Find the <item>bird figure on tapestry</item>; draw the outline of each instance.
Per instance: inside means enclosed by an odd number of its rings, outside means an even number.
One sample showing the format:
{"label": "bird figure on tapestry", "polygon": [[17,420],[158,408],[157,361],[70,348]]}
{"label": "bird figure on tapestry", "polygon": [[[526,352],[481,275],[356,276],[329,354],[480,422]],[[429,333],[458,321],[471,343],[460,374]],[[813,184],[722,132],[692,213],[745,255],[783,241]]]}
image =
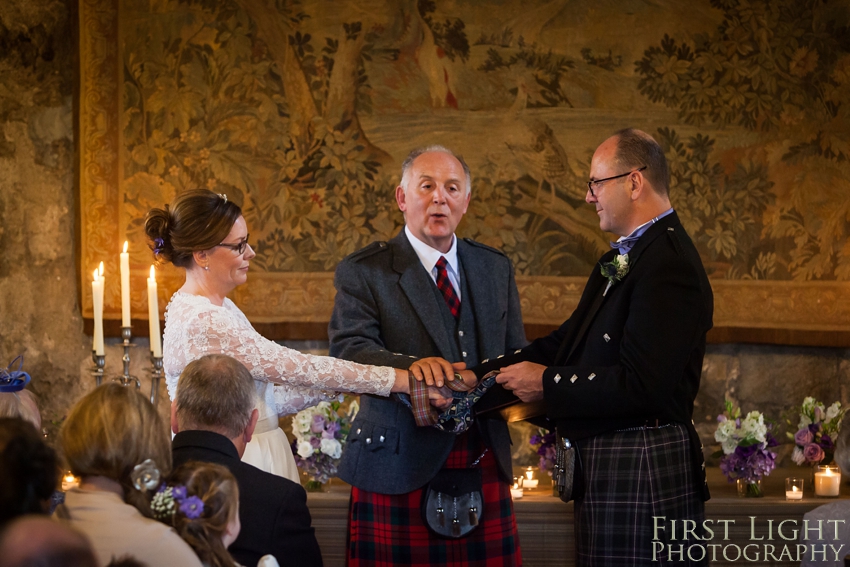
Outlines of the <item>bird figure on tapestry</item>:
{"label": "bird figure on tapestry", "polygon": [[532,178],[538,181],[537,202],[540,199],[544,184],[548,184],[550,189],[550,204],[554,204],[556,199],[556,191],[560,190],[568,198],[584,201],[585,195],[584,185],[571,168],[566,152],[550,126],[539,118],[528,116],[525,112],[528,96],[527,80],[519,79],[517,97],[510,114],[524,135],[518,135],[515,141],[505,143],[520,165]]}

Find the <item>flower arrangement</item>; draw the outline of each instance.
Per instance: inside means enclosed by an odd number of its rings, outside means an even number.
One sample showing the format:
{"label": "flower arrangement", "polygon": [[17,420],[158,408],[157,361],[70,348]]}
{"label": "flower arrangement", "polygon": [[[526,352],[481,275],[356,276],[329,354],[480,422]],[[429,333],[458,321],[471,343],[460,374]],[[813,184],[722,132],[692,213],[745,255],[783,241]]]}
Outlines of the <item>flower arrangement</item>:
{"label": "flower arrangement", "polygon": [[775,467],[776,454],[768,449],[779,444],[770,432],[774,424],[765,422],[763,414],[757,411],[751,411],[742,420],[740,408],[733,405],[730,401],[726,399],[724,412],[718,416],[718,425],[714,439],[721,444],[721,449],[714,456],[722,456],[720,469],[730,482],[740,479],[747,484],[748,496],[762,496],[758,482],[763,476],[767,476]]}
{"label": "flower arrangement", "polygon": [[292,446],[297,466],[308,476],[307,490],[317,490],[332,477],[337,474],[339,460],[353,420],[360,406],[356,400],[352,400],[347,410],[342,409],[342,405],[339,401],[329,402],[321,402],[317,406],[300,411],[292,419],[292,430],[295,437]]}
{"label": "flower arrangement", "polygon": [[[835,446],[834,440],[837,436],[846,409],[841,409],[841,402],[836,402],[827,408],[820,402],[811,397],[806,397],[799,410],[799,419],[796,433],[787,432],[788,437],[793,440],[796,446],[792,453],[792,460],[799,465],[807,464],[813,466],[820,463],[829,464],[833,461]],[[788,423],[789,429],[794,426],[789,418]]]}
{"label": "flower arrangement", "polygon": [[618,255],[611,260],[600,265],[601,274],[609,281],[602,295],[606,295],[608,290],[616,283],[622,280],[627,274],[629,270],[629,258],[628,253],[624,255]]}
{"label": "flower arrangement", "polygon": [[554,469],[556,453],[556,435],[554,431],[549,431],[539,427],[538,433],[531,436],[528,443],[537,449],[536,453],[540,456],[539,465],[540,471],[546,471],[551,477]]}
{"label": "flower arrangement", "polygon": [[204,503],[197,495],[188,496],[186,486],[181,485],[167,486],[164,482],[153,497],[151,504],[151,509],[156,519],[163,520],[170,524],[173,517],[178,511],[190,519],[196,519],[200,517],[204,510]]}

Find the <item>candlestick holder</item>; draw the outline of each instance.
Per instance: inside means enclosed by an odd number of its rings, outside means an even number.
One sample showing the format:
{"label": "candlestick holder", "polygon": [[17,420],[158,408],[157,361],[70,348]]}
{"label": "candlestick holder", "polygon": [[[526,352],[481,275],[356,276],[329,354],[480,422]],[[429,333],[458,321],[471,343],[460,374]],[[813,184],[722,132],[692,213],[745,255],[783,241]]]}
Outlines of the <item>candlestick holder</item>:
{"label": "candlestick holder", "polygon": [[128,386],[134,383],[137,389],[140,389],[141,383],[137,377],[130,375],[130,347],[135,346],[130,343],[131,335],[131,327],[122,327],[121,333],[123,341],[124,354],[122,358],[123,364],[123,374],[116,379],[124,386]]}
{"label": "candlestick holder", "polygon": [[104,373],[105,361],[105,355],[97,355],[93,349],[92,354],[92,359],[95,365],[95,367],[92,371],[96,381],[96,386],[101,386]]}
{"label": "candlestick holder", "polygon": [[156,406],[159,383],[163,373],[163,357],[156,357],[152,355],[151,358],[152,365],[151,376],[151,391],[150,400],[152,405]]}

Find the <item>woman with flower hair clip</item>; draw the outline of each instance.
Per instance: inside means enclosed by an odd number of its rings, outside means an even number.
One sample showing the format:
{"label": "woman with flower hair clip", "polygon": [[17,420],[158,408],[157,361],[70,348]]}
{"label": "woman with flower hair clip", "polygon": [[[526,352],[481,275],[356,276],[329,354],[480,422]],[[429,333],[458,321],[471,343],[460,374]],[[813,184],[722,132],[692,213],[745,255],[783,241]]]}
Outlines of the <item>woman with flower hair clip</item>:
{"label": "woman with flower hair clip", "polygon": [[[227,468],[218,464],[196,461],[190,461],[175,469],[166,482],[162,484],[153,498],[151,505],[155,518],[172,526],[197,554],[205,567],[233,567],[237,565],[226,549],[238,537],[241,527],[239,517],[239,492],[236,480]],[[260,559],[259,567],[277,567],[278,563],[273,556],[267,555]]]}
{"label": "woman with flower hair clip", "polygon": [[179,565],[189,567],[201,567],[201,563],[193,551],[173,530],[154,520],[150,505],[152,497],[160,483],[161,476],[170,472],[172,461],[168,430],[152,404],[136,389],[113,382],[102,385],[85,396],[72,407],[60,431],[60,444],[70,470],[81,479],[78,487],[70,489],[66,494],[65,503],[57,508],[56,515],[84,534],[90,541],[100,567],[106,566],[115,558],[129,556],[147,565]]}

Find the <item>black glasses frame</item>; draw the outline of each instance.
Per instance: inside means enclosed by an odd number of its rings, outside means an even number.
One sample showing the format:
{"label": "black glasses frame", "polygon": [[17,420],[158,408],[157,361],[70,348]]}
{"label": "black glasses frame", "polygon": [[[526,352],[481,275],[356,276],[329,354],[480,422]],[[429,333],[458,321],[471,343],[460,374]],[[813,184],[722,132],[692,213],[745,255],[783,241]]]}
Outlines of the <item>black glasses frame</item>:
{"label": "black glasses frame", "polygon": [[610,177],[597,180],[592,180],[587,182],[587,186],[589,191],[594,198],[596,197],[593,187],[593,185],[597,185],[597,190],[601,184],[607,181],[625,177],[633,173],[642,171],[648,168],[646,165],[641,167],[622,174]]}
{"label": "black glasses frame", "polygon": [[246,235],[245,239],[239,242],[234,244],[226,243],[221,243],[216,246],[228,248],[234,251],[239,255],[243,255],[249,245],[248,240],[250,235]]}

